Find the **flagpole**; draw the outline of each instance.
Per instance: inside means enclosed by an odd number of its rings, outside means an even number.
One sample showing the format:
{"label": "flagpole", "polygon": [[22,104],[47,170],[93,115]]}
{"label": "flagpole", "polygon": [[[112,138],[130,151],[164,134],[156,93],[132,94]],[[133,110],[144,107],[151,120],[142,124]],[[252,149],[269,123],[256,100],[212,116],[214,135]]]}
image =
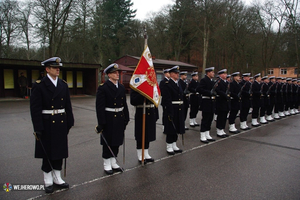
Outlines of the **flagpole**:
{"label": "flagpole", "polygon": [[146,24],[144,27],[144,35],[145,43],[144,48],[148,47],[147,46],[147,42],[148,36],[147,35]]}
{"label": "flagpole", "polygon": [[[146,116],[146,98],[144,98],[143,109],[143,120],[142,124],[143,122],[142,127],[142,166],[144,166],[144,159],[145,143],[145,124],[146,118],[145,120]],[[146,25],[144,28],[144,35],[145,43],[144,48],[148,47],[147,46],[147,36]]]}

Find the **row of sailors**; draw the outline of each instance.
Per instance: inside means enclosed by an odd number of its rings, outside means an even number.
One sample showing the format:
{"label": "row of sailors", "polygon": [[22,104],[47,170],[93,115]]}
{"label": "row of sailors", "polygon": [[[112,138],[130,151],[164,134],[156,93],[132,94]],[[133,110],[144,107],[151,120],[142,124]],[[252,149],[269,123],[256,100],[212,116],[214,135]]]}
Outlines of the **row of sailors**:
{"label": "row of sailors", "polygon": [[[177,66],[164,71],[165,79],[161,81],[160,86],[162,92],[163,120],[164,126],[168,115],[167,113],[164,100],[169,93],[164,92],[164,83],[173,82],[177,82],[183,92],[183,113],[184,121],[186,120],[188,108],[190,107],[190,127],[200,126],[196,121],[198,110],[202,110],[202,115],[200,131],[200,141],[207,143],[215,140],[209,135],[214,114],[216,118],[217,137],[228,137],[224,130],[228,118],[229,125],[229,133],[240,133],[235,126],[235,120],[238,114],[240,117],[240,130],[246,130],[250,129],[247,124],[247,118],[250,110],[252,107],[252,120],[251,125],[255,127],[281,118],[287,115],[299,113],[298,107],[300,99],[299,94],[300,80],[294,79],[271,76],[271,77],[266,76],[262,77],[260,73],[251,78],[251,73],[245,73],[240,76],[240,72],[236,72],[228,76],[226,68],[218,72],[218,78],[214,81],[214,67],[207,68],[205,71],[205,77],[198,82],[198,72],[191,73],[192,77],[190,83],[187,83],[187,72],[179,72],[179,67]],[[177,70],[181,78],[177,80],[169,76]],[[185,130],[189,129],[185,125]],[[169,152],[168,148],[167,144],[167,152]],[[172,100],[175,101],[174,97]]]}

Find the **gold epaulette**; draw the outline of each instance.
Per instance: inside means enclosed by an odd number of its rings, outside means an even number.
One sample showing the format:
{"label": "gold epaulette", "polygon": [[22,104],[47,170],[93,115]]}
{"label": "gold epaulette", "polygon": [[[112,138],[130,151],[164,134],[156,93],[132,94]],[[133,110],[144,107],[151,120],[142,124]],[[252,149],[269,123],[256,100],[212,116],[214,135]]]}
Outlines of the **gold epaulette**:
{"label": "gold epaulette", "polygon": [[98,86],[103,86],[105,84],[103,83],[102,83]]}
{"label": "gold epaulette", "polygon": [[170,82],[166,81],[165,84],[166,82],[166,84]]}
{"label": "gold epaulette", "polygon": [[41,80],[36,80],[36,83],[39,83],[37,84],[41,83]]}
{"label": "gold epaulette", "polygon": [[67,81],[63,80],[63,83],[64,81],[67,85],[68,84]]}

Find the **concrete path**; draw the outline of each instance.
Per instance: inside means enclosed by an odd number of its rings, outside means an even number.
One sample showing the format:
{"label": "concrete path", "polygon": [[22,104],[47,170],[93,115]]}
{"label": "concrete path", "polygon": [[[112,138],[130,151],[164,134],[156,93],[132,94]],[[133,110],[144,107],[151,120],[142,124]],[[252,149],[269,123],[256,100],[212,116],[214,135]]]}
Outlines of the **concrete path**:
{"label": "concrete path", "polygon": [[[120,147],[118,160],[125,169],[125,173],[118,173],[111,176],[105,175],[101,156],[102,150],[99,137],[93,130],[96,124],[95,105],[95,97],[87,97],[85,98],[72,98],[75,121],[75,125],[71,130],[69,136],[69,157],[67,161],[67,175],[65,179],[70,185],[70,189],[65,191],[56,190],[54,194],[48,196],[42,191],[0,191],[0,199],[27,199],[31,198],[48,199],[161,199],[281,199],[300,199],[300,115],[291,116],[223,139],[216,138],[215,122],[213,122],[211,135],[218,140],[207,145],[200,142],[199,133],[199,127],[188,130],[184,137],[184,146],[179,141],[177,145],[183,149],[184,153],[169,157],[166,152],[165,136],[162,132],[161,118],[157,122],[157,140],[151,143],[149,153],[156,161],[152,164],[146,164],[143,168],[137,161],[134,136],[134,108],[129,105],[131,120],[126,130],[125,149],[125,164],[123,164],[123,147]],[[34,158],[34,138],[32,134],[32,126],[30,116],[28,99],[18,101],[0,101],[0,121],[1,147],[0,168],[1,172],[0,183],[23,184],[43,184],[43,175],[40,169],[41,160]],[[199,113],[196,122],[200,123],[201,113]],[[237,118],[236,123],[238,128],[239,121]],[[188,125],[188,118],[185,124]],[[160,118],[162,113],[160,108]]]}

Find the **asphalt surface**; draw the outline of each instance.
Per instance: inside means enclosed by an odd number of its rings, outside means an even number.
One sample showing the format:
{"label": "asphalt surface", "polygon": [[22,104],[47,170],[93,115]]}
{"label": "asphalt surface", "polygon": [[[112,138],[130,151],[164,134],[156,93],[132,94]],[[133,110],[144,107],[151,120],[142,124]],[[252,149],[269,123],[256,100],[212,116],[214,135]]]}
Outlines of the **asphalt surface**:
{"label": "asphalt surface", "polygon": [[[161,118],[157,122],[157,140],[150,144],[149,154],[155,159],[154,163],[142,166],[138,163],[134,137],[134,109],[128,102],[131,119],[125,133],[125,161],[123,157],[123,149],[121,145],[118,159],[125,172],[107,176],[103,170],[103,162],[101,157],[102,149],[100,145],[100,136],[93,131],[96,124],[95,103],[95,97],[87,97],[83,98],[72,98],[72,102],[75,121],[75,125],[71,130],[69,136],[69,157],[67,161],[67,176],[63,179],[71,185],[69,190],[57,190],[49,196],[43,191],[19,191],[13,190],[9,192],[0,191],[0,199],[99,199],[227,199],[296,199],[300,199],[300,115],[295,115],[234,135],[224,139],[216,138],[215,122],[213,121],[211,135],[218,140],[208,144],[200,143],[199,127],[191,128],[186,133],[184,137],[184,146],[181,145],[181,136],[178,145],[185,152],[170,157],[166,152],[165,136],[162,132]],[[29,108],[29,100],[11,100],[7,101],[2,99],[0,103],[0,132],[1,136],[0,183],[21,184],[43,184],[43,174],[41,170],[41,160],[34,158],[34,140]],[[202,113],[198,112],[197,122],[200,123]],[[235,122],[239,128],[239,118]],[[247,122],[250,127],[250,115]],[[228,133],[228,126],[224,131]],[[189,118],[186,122],[187,126]]]}

